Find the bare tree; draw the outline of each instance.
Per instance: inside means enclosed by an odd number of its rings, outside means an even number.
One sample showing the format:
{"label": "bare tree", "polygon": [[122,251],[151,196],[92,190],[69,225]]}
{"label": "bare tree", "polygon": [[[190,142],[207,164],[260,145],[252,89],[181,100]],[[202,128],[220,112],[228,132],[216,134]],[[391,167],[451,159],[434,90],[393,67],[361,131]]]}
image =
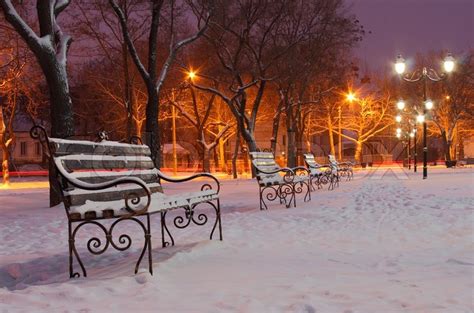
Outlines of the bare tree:
{"label": "bare tree", "polygon": [[[94,0],[89,2],[76,2],[72,4],[75,9],[70,15],[79,22],[79,27],[74,28],[74,36],[80,40],[84,38],[88,49],[81,49],[81,43],[75,45],[77,54],[83,53],[90,57],[92,51],[95,58],[106,63],[111,68],[106,71],[97,71],[97,67],[91,68],[88,74],[89,79],[95,77],[98,83],[89,87],[96,87],[103,92],[105,97],[110,97],[113,101],[124,113],[120,115],[122,121],[113,125],[125,129],[127,141],[132,135],[141,135],[141,118],[137,118],[142,104],[136,96],[141,89],[137,89],[136,82],[139,78],[139,74],[134,68],[127,45],[114,11],[106,1]],[[145,40],[147,25],[150,21],[148,14],[148,5],[144,0],[121,1],[117,2],[123,12],[133,42]],[[113,78],[110,74],[111,69],[114,73]],[[111,84],[105,84],[108,80]],[[90,44],[92,40],[95,45]]]}
{"label": "bare tree", "polygon": [[[282,19],[287,8],[286,1],[272,1],[268,0],[255,2],[246,1],[240,2],[223,1],[217,1],[215,18],[211,23],[205,37],[217,60],[218,71],[214,68],[198,74],[199,81],[194,81],[193,85],[199,89],[217,95],[229,108],[236,119],[241,138],[245,141],[250,151],[257,151],[257,146],[254,133],[258,114],[268,79],[271,75],[271,66],[290,48],[287,46],[275,47],[274,39],[277,33],[283,30],[284,24]],[[219,89],[215,88],[215,82],[219,82]],[[255,89],[254,94],[249,91]],[[295,41],[301,38],[295,37]],[[211,82],[206,84],[205,80]]]}
{"label": "bare tree", "polygon": [[71,98],[69,92],[69,88],[67,72],[67,55],[69,47],[72,41],[71,37],[63,32],[57,21],[58,16],[68,7],[70,1],[66,0],[58,0],[52,1],[38,0],[36,5],[40,34],[36,34],[33,30],[18,13],[14,6],[10,0],[0,0],[0,4],[6,19],[14,28],[27,44],[36,57],[42,69],[48,84],[51,105],[50,109],[51,113],[51,135],[57,137],[66,137],[74,134],[74,128],[72,106]]}
{"label": "bare tree", "polygon": [[367,96],[356,100],[349,104],[349,108],[343,111],[347,112],[341,116],[342,132],[333,128],[333,132],[340,135],[356,144],[355,155],[355,162],[360,163],[362,159],[362,149],[364,144],[376,136],[381,134],[394,124],[393,110],[394,102],[389,92],[382,94],[370,94]]}
{"label": "bare tree", "polygon": [[[158,121],[159,113],[159,103],[160,93],[171,66],[175,59],[178,52],[186,46],[198,39],[204,32],[207,27],[209,21],[210,15],[208,8],[203,8],[198,11],[190,0],[187,4],[193,8],[197,18],[198,28],[196,32],[183,39],[177,40],[177,24],[178,14],[177,1],[170,1],[168,11],[166,12],[165,0],[150,1],[151,19],[151,23],[149,31],[147,64],[146,68],[140,57],[134,41],[132,37],[124,10],[118,4],[116,0],[109,0],[109,3],[112,7],[119,21],[124,38],[133,61],[139,72],[146,86],[148,98],[146,109],[146,142],[151,148],[153,160],[158,167],[160,163],[160,134]],[[158,73],[158,38],[160,35],[164,37],[169,37],[167,51],[167,55]],[[167,30],[164,25],[168,26]]]}
{"label": "bare tree", "polygon": [[220,141],[226,142],[234,133],[230,130],[235,127],[234,123],[227,123],[218,119],[216,109],[216,95],[207,96],[201,92],[196,91],[191,85],[181,90],[182,92],[189,91],[190,101],[186,101],[186,98],[182,97],[178,94],[176,94],[176,90],[172,89],[168,98],[171,104],[175,106],[183,117],[192,125],[196,132],[197,138],[197,142],[201,148],[201,152],[203,171],[210,172],[210,166],[211,152],[216,148]]}
{"label": "bare tree", "polygon": [[9,167],[10,153],[11,148],[15,143],[16,138],[13,126],[17,109],[19,93],[18,79],[22,74],[25,63],[21,61],[17,53],[15,56],[13,51],[10,51],[9,56],[6,58],[3,52],[0,59],[7,59],[6,65],[0,65],[0,72],[3,78],[0,82],[0,89],[2,92],[0,96],[6,100],[0,102],[0,148],[2,152],[2,176],[4,185],[10,185]]}
{"label": "bare tree", "polygon": [[[74,135],[74,122],[70,92],[67,71],[67,56],[70,45],[72,41],[72,37],[63,32],[57,21],[58,16],[69,6],[70,0],[38,0],[36,3],[36,8],[39,27],[39,35],[35,32],[19,14],[15,7],[10,0],[0,0],[0,6],[6,19],[23,39],[36,57],[46,79],[49,91],[50,101],[50,109],[51,135],[55,137],[66,137]],[[54,168],[51,164],[50,169],[50,206],[60,203],[59,193],[57,184],[53,178],[55,174]]]}
{"label": "bare tree", "polygon": [[443,82],[441,88],[435,88],[430,92],[435,103],[435,107],[431,113],[431,119],[430,128],[431,132],[441,137],[443,145],[445,160],[450,161],[457,157],[454,147],[461,145],[464,139],[474,134],[473,124],[474,114],[474,52],[470,51],[465,57],[458,62],[456,70],[448,79]]}

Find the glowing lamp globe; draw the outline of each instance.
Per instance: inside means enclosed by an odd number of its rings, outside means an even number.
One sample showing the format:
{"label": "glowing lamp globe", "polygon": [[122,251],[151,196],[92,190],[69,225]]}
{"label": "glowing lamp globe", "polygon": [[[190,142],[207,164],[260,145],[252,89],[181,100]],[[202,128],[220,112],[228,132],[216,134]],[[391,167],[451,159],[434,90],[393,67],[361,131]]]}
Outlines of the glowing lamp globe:
{"label": "glowing lamp globe", "polygon": [[397,103],[397,107],[399,110],[403,110],[405,107],[405,102],[403,100],[399,100]]}
{"label": "glowing lamp globe", "polygon": [[196,73],[193,71],[189,71],[188,74],[188,78],[192,80],[196,77]]}
{"label": "glowing lamp globe", "polygon": [[402,74],[405,72],[406,66],[405,61],[401,55],[398,55],[396,59],[395,66],[395,71],[399,74],[401,75]]}
{"label": "glowing lamp globe", "polygon": [[453,71],[455,66],[455,60],[451,54],[448,54],[445,58],[443,63],[444,69],[446,73],[449,73]]}
{"label": "glowing lamp globe", "polygon": [[425,120],[425,116],[421,114],[417,116],[417,122],[419,123],[423,123]]}
{"label": "glowing lamp globe", "polygon": [[400,123],[402,121],[402,117],[399,115],[397,115],[396,118],[395,118],[398,123]]}
{"label": "glowing lamp globe", "polygon": [[431,110],[433,107],[434,106],[432,101],[431,100],[427,100],[425,103],[425,107],[427,110]]}

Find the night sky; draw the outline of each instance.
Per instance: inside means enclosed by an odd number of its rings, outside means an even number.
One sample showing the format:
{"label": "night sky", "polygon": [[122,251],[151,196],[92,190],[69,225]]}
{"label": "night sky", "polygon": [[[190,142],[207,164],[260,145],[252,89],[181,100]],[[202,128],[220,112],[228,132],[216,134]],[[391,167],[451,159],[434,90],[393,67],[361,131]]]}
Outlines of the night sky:
{"label": "night sky", "polygon": [[408,60],[418,52],[424,53],[434,50],[446,49],[452,52],[454,56],[463,51],[474,48],[474,0],[347,0],[352,4],[351,11],[354,12],[366,29],[373,33],[367,34],[356,53],[363,66],[367,66],[369,70],[381,72],[389,70],[397,54],[400,53]]}

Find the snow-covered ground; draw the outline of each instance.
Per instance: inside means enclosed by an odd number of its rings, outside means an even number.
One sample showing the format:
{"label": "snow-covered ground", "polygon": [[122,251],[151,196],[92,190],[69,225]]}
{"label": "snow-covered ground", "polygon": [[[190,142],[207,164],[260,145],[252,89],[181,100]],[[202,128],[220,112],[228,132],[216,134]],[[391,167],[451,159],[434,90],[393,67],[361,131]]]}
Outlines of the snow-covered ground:
{"label": "snow-covered ground", "polygon": [[[133,275],[138,248],[126,253],[113,251],[97,257],[89,256],[81,247],[89,278],[68,279],[66,218],[62,208],[47,208],[48,189],[0,190],[0,312],[263,312],[380,313],[415,312],[423,313],[474,313],[474,171],[470,169],[457,170],[437,169],[430,171],[428,180],[421,180],[421,173],[416,174],[384,169],[373,172],[357,172],[354,181],[342,183],[335,191],[320,190],[312,194],[312,201],[308,203],[299,202],[297,208],[285,209],[276,203],[267,211],[259,211],[257,185],[251,180],[223,180],[222,194],[224,241],[207,241],[209,228],[192,227],[182,231],[174,231],[177,246],[160,249],[159,216],[153,219],[153,241],[154,275],[150,276],[146,271]],[[196,185],[188,183],[187,187],[165,185],[166,191],[177,192]]]}

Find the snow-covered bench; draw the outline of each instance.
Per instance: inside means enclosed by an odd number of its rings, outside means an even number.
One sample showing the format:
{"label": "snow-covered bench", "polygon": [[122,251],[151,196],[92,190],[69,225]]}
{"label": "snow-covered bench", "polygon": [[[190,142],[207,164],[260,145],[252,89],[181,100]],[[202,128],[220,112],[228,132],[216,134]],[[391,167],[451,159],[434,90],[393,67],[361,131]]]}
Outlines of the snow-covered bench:
{"label": "snow-covered bench", "polygon": [[352,180],[353,176],[353,163],[349,162],[338,162],[335,157],[334,155],[328,155],[329,163],[332,167],[336,169],[338,173],[338,178],[342,177],[346,177],[346,181]]}
{"label": "snow-covered bench", "polygon": [[[217,228],[222,241],[222,233],[219,198],[219,181],[213,176],[206,173],[197,174],[187,178],[176,179],[168,177],[155,168],[149,147],[141,144],[128,144],[104,140],[99,142],[85,141],[77,141],[66,139],[49,138],[44,128],[35,125],[30,132],[32,137],[41,141],[45,152],[53,163],[56,174],[59,192],[68,217],[69,265],[70,277],[80,277],[80,273],[74,270],[74,257],[80,266],[83,276],[88,276],[77,249],[76,239],[79,232],[83,228],[82,234],[88,234],[90,227],[85,231],[84,226],[95,226],[102,237],[94,233],[89,233],[90,238],[87,242],[87,248],[90,253],[97,255],[104,253],[110,245],[121,252],[131,247],[132,239],[130,235],[121,232],[116,236],[116,226],[123,221],[135,222],[138,227],[127,228],[128,231],[144,231],[144,244],[135,267],[135,274],[146,252],[148,254],[149,272],[153,273],[152,265],[151,216],[155,214],[159,215],[163,248],[170,244],[164,236],[168,236],[174,246],[174,240],[166,223],[167,212],[174,209],[184,209],[183,214],[178,214],[172,219],[176,228],[184,228],[191,224],[204,225],[208,222],[207,210],[195,215],[196,206],[207,204],[215,215],[210,236],[211,240]],[[198,178],[209,178],[211,183],[204,182],[200,189],[193,192],[170,195],[164,195],[160,180],[176,183],[190,181]]]}
{"label": "snow-covered bench", "polygon": [[320,164],[316,162],[313,154],[309,153],[303,155],[305,163],[310,173],[310,179],[313,190],[315,185],[318,189],[322,188],[322,185],[330,184],[328,189],[333,189],[337,173],[331,169],[330,165],[326,164]]}
{"label": "snow-covered bench", "polygon": [[296,194],[302,193],[306,189],[304,200],[305,202],[311,200],[311,189],[309,172],[305,167],[287,168],[282,168],[275,162],[273,153],[269,152],[250,152],[251,160],[256,172],[256,176],[259,186],[260,210],[268,209],[265,200],[272,201],[279,199],[280,203],[284,203],[288,209],[292,203],[296,207]]}

